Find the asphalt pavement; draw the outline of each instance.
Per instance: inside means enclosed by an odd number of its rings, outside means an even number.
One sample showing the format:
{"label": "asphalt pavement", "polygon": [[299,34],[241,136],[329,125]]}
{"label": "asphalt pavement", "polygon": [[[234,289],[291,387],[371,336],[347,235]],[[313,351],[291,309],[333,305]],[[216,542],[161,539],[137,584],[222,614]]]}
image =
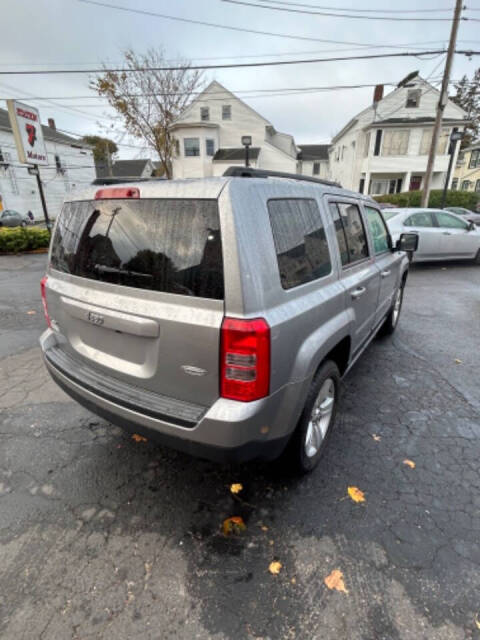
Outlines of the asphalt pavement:
{"label": "asphalt pavement", "polygon": [[[480,335],[480,267],[462,263],[411,267],[399,329],[393,337],[375,340],[344,381],[338,424],[319,468],[310,476],[295,479],[279,467],[254,462],[240,467],[220,466],[136,440],[75,404],[47,378],[37,343],[44,324],[38,285],[47,259],[43,255],[0,258],[0,639],[194,639],[450,640],[480,638],[480,377],[478,372]],[[242,516],[247,530],[235,538],[222,535],[222,522],[230,516]],[[345,590],[329,589],[324,580],[341,572]],[[348,496],[348,487],[358,487],[366,501],[357,503]],[[230,491],[231,483],[241,483],[244,489],[235,496]],[[281,563],[278,576],[268,572],[271,562]]]}

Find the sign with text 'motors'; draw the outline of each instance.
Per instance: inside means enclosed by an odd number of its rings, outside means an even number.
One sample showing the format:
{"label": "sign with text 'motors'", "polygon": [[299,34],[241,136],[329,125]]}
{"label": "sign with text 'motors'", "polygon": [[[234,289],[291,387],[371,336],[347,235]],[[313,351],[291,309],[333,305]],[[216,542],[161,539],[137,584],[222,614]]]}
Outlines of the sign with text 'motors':
{"label": "sign with text 'motors'", "polygon": [[41,125],[39,113],[37,109],[15,100],[7,100],[10,123],[14,136],[20,163],[39,165],[48,165],[48,158]]}

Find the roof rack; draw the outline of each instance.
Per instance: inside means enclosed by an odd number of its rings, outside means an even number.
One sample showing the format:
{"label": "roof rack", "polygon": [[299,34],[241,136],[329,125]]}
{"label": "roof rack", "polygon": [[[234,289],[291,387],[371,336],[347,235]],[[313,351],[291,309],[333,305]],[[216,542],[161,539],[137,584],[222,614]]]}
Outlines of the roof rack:
{"label": "roof rack", "polygon": [[160,177],[143,177],[145,178],[137,177],[116,177],[106,176],[106,177],[94,179],[91,183],[93,185],[110,185],[130,183],[145,182],[157,181],[162,180],[166,180],[166,178]]}
{"label": "roof rack", "polygon": [[341,187],[340,183],[304,175],[270,170],[258,169],[248,167],[234,166],[230,166],[224,171],[223,176],[252,178],[254,177],[261,178],[276,177],[316,183],[330,186]]}

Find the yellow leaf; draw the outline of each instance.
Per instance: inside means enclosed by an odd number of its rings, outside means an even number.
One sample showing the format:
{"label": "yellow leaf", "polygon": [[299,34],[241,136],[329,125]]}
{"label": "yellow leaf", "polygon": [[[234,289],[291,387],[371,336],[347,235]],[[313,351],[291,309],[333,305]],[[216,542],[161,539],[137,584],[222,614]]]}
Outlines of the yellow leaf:
{"label": "yellow leaf", "polygon": [[348,489],[348,494],[353,501],[357,503],[365,502],[366,500],[365,499],[364,492],[354,486],[349,486]]}
{"label": "yellow leaf", "polygon": [[268,527],[264,525],[262,525],[261,528],[262,531],[264,532],[268,531]]}
{"label": "yellow leaf", "polygon": [[34,310],[29,310],[28,312],[27,310],[27,315],[35,315],[36,313],[36,311]]}
{"label": "yellow leaf", "polygon": [[475,617],[475,623],[478,629],[480,629],[480,622],[478,618],[478,613]]}
{"label": "yellow leaf", "polygon": [[281,563],[277,561],[274,561],[270,563],[269,568],[270,573],[274,575],[278,575],[279,574],[282,567],[282,565]]}
{"label": "yellow leaf", "polygon": [[376,434],[372,434],[372,436],[375,441],[379,441],[381,440],[381,436],[380,436]]}
{"label": "yellow leaf", "polygon": [[343,574],[339,569],[334,569],[324,580],[327,587],[331,590],[335,590],[343,592],[347,594],[348,592],[345,586],[343,579]]}
{"label": "yellow leaf", "polygon": [[455,361],[456,364],[461,364],[464,362],[460,359],[456,358]]}
{"label": "yellow leaf", "polygon": [[412,469],[414,469],[416,465],[413,461],[408,459],[404,459],[402,463],[408,466]]}
{"label": "yellow leaf", "polygon": [[222,527],[223,533],[225,536],[232,535],[236,535],[240,534],[246,530],[246,526],[241,516],[234,516],[228,518],[224,520]]}
{"label": "yellow leaf", "polygon": [[296,578],[294,577],[292,577],[291,582],[292,584],[296,584]]}
{"label": "yellow leaf", "polygon": [[243,485],[240,483],[235,483],[230,486],[230,490],[232,494],[236,494],[240,493],[243,489]]}
{"label": "yellow leaf", "polygon": [[147,438],[144,437],[138,434],[133,434],[132,437],[133,440],[138,443],[143,442],[147,442]]}

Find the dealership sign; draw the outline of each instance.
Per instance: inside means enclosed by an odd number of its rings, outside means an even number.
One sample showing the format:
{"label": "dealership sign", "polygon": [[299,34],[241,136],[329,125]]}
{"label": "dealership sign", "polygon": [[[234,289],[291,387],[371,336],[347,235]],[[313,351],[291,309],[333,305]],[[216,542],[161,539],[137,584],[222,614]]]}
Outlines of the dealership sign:
{"label": "dealership sign", "polygon": [[7,100],[8,110],[11,127],[13,132],[18,153],[19,161],[23,163],[37,165],[49,165],[39,114],[37,109],[15,100]]}

